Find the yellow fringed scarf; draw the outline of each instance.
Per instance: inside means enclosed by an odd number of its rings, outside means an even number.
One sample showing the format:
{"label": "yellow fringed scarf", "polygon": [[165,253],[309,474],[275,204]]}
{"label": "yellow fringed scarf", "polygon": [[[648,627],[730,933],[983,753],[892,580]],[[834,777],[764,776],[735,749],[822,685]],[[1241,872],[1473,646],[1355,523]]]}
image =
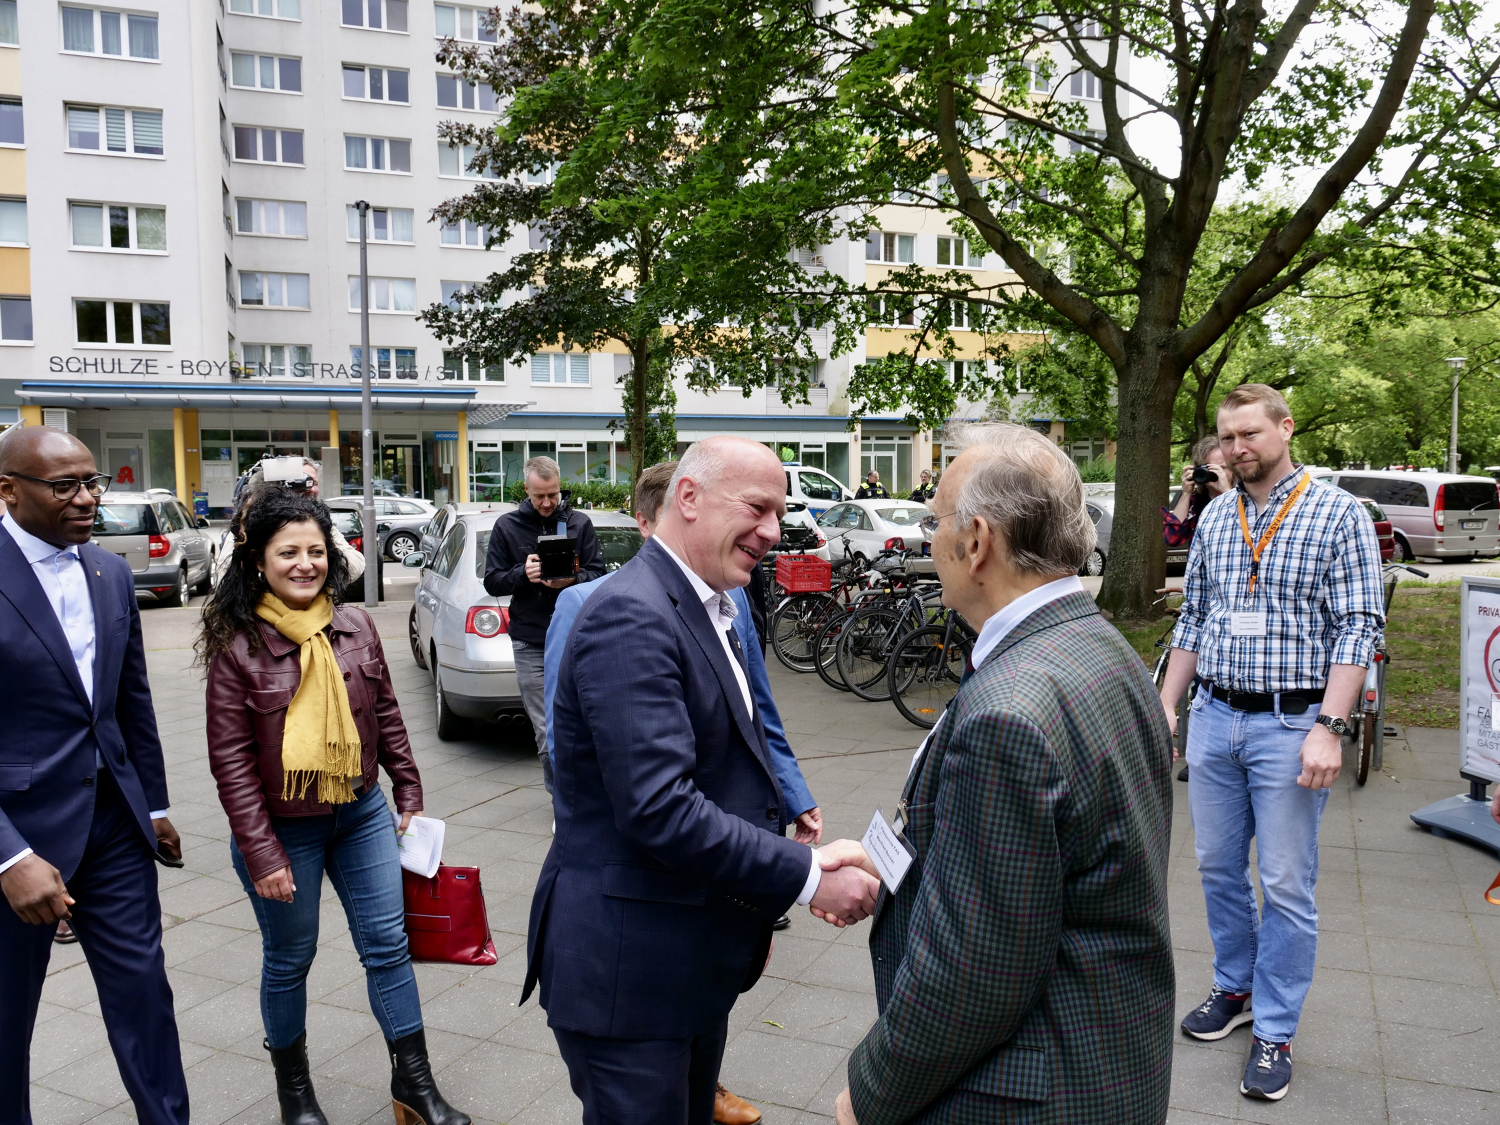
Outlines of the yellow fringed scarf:
{"label": "yellow fringed scarf", "polygon": [[349,779],[362,773],[361,743],[350,707],[343,675],[324,630],[332,621],[333,605],[327,594],[322,592],[307,610],[293,611],[267,590],[256,607],[256,614],[300,648],[301,681],[287,711],[282,750],[282,764],[284,773],[283,800],[301,800],[316,780],[318,802],[330,804],[347,803],[356,799]]}

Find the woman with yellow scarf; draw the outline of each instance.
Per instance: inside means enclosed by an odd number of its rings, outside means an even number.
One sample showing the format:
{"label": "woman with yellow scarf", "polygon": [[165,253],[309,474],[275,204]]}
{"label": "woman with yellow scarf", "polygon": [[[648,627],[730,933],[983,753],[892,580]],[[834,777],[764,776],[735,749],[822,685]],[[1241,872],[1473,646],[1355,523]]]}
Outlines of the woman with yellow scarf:
{"label": "woman with yellow scarf", "polygon": [[320,890],[326,871],[343,905],[366,975],[370,1006],[384,1034],[392,1066],[391,1090],[397,1125],[470,1125],[469,1117],[448,1105],[435,1085],[427,1055],[418,991],[407,947],[396,826],[378,780],[381,766],[389,776],[401,831],[422,808],[421,784],[375,626],[363,609],[336,603],[346,578],[344,556],[335,549],[330,515],[320,501],[283,490],[269,490],[248,509],[227,570],[204,610],[198,652],[207,667],[209,760],[232,831],[231,856],[263,932],[261,1008],[284,1125],[327,1125],[311,1082],[306,1036],[306,980],[317,948]]}

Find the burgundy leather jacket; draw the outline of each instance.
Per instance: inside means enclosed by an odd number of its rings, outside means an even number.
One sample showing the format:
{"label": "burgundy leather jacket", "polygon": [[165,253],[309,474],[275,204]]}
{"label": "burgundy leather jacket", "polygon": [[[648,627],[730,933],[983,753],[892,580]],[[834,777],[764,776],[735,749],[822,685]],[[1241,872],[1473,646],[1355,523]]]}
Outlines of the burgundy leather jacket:
{"label": "burgundy leather jacket", "polygon": [[[283,800],[282,741],[287,709],[300,682],[299,648],[268,623],[259,622],[262,645],[251,655],[246,634],[238,634],[229,650],[216,656],[209,666],[206,693],[209,761],[230,826],[253,879],[259,879],[288,865],[288,858],[274,831],[272,818],[329,815],[333,807],[311,798]],[[363,782],[366,788],[378,784],[378,767],[383,766],[393,783],[394,804],[399,812],[422,810],[423,798],[420,779],[374,623],[362,608],[336,605],[328,637],[346,683],[350,706],[362,747]]]}

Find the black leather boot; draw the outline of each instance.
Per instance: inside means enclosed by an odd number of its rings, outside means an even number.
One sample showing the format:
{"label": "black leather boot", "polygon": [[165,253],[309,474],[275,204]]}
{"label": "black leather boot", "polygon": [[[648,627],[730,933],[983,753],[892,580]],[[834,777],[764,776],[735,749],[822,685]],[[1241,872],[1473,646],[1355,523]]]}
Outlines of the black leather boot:
{"label": "black leather boot", "polygon": [[470,1117],[448,1105],[437,1088],[431,1072],[423,1029],[394,1041],[385,1040],[392,1064],[391,1092],[396,1125],[471,1125]]}
{"label": "black leather boot", "polygon": [[264,1044],[270,1053],[276,1076],[278,1101],[280,1106],[282,1121],[287,1125],[329,1125],[327,1120],[317,1101],[311,1079],[304,1032],[291,1046],[280,1049],[269,1048],[268,1041]]}

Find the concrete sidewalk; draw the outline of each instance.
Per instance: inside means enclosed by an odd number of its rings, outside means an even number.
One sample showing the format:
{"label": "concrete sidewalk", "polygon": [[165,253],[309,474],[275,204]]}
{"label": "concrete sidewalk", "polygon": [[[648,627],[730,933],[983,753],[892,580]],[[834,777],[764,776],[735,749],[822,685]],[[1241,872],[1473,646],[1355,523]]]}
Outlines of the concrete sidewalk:
{"label": "concrete sidewalk", "polygon": [[[1498,861],[1463,844],[1435,839],[1409,822],[1410,810],[1459,791],[1455,732],[1415,730],[1386,748],[1386,771],[1361,789],[1342,779],[1332,794],[1323,828],[1319,965],[1296,1046],[1296,1078],[1289,1098],[1276,1105],[1242,1099],[1236,1090],[1248,1047],[1248,1028],[1215,1045],[1178,1041],[1170,1121],[1382,1122],[1462,1124],[1500,1121],[1500,911],[1482,899]],[[480,866],[500,963],[484,970],[418,965],[428,1036],[442,1088],[451,1101],[483,1123],[578,1122],[581,1113],[536,1000],[518,1008],[529,900],[549,839],[551,814],[529,735],[486,729],[465,742],[440,743],[433,730],[432,683],[406,650],[406,605],[392,604],[376,612],[427,792],[427,814],[449,821],[445,859]],[[189,651],[197,610],[147,609],[143,615],[153,684],[172,788],[172,818],[184,836],[187,870],[161,873],[167,950],[196,1125],[279,1121],[258,1009],[259,933],[229,860],[227,827],[207,768],[202,688]],[[778,936],[769,974],[736,1006],[723,1073],[724,1084],[763,1107],[768,1125],[829,1121],[848,1055],[876,1015],[865,929],[838,932],[795,910],[791,931]],[[828,838],[861,834],[876,804],[892,807],[920,734],[886,704],[867,704],[828,689],[815,677],[788,674],[772,661],[772,676],[789,734],[827,818]],[[309,984],[309,1041],[320,1099],[334,1125],[389,1121],[388,1068],[341,908],[325,882],[320,950]],[[77,946],[56,947],[33,1046],[33,1112],[38,1125],[123,1122],[134,1117],[112,1060],[87,967]],[[1211,956],[1183,785],[1177,785],[1170,892],[1181,1013],[1208,992]]]}

